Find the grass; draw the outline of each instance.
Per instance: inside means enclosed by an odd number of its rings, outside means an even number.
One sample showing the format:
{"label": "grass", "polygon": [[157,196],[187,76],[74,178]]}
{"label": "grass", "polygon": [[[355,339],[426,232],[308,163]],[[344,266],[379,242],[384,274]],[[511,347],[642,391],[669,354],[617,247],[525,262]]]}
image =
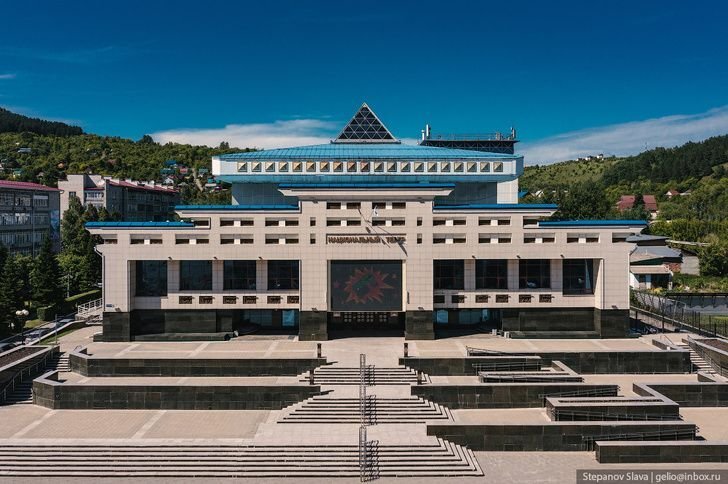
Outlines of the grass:
{"label": "grass", "polygon": [[673,277],[673,291],[708,292],[728,292],[728,276],[702,276],[679,273],[675,273]]}

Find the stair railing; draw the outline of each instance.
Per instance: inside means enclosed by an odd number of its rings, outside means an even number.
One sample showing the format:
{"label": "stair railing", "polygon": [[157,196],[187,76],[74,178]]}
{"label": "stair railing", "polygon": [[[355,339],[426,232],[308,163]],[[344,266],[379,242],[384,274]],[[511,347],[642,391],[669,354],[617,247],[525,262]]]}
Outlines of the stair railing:
{"label": "stair railing", "polygon": [[18,385],[23,382],[25,378],[36,375],[48,366],[49,360],[51,358],[58,352],[58,347],[55,347],[45,353],[39,360],[28,366],[20,370],[0,391],[0,404],[6,403],[9,394],[13,393]]}

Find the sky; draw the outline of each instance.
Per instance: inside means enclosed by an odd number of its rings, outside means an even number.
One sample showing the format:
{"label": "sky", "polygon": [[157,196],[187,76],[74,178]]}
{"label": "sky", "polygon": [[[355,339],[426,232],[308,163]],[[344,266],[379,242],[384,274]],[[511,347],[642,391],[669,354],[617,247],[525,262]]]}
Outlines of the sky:
{"label": "sky", "polygon": [[93,133],[134,138],[150,133],[156,140],[216,145],[223,141],[239,147],[270,148],[329,142],[363,102],[367,102],[397,138],[414,143],[425,123],[431,123],[434,134],[506,132],[515,126],[527,164],[547,163],[590,154],[632,154],[657,146],[673,146],[728,132],[728,36],[724,35],[728,1],[709,0],[691,3],[663,0],[593,2],[583,1],[375,1],[360,2],[324,1],[118,1],[0,1],[4,21],[0,34],[0,106],[28,115],[71,122]]}

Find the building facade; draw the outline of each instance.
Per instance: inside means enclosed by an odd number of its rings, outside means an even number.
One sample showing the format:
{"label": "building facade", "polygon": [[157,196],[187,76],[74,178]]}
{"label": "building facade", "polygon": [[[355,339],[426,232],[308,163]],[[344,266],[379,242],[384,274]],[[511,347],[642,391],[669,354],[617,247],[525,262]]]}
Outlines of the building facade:
{"label": "building facade", "polygon": [[60,250],[60,193],[58,189],[34,183],[0,180],[0,243],[12,254],[37,255],[46,237],[51,237],[55,251]]}
{"label": "building facade", "polygon": [[85,206],[92,205],[99,209],[103,207],[111,214],[123,220],[134,221],[161,221],[168,220],[173,212],[174,206],[179,203],[180,198],[177,190],[157,184],[137,182],[129,180],[119,180],[99,175],[81,174],[67,175],[67,180],[57,182],[61,191],[61,207],[62,215],[68,209],[70,197],[78,197]]}
{"label": "building facade", "polygon": [[101,237],[104,274],[104,340],[217,337],[258,327],[296,331],[302,340],[321,340],[340,330],[367,333],[382,329],[399,330],[409,339],[433,339],[438,328],[502,329],[513,336],[546,335],[624,336],[628,332],[630,235],[641,232],[644,221],[546,221],[558,208],[550,204],[518,204],[518,178],[523,170],[523,158],[515,154],[400,144],[365,103],[331,144],[226,155],[213,158],[213,175],[232,184],[232,206],[179,206],[175,209],[183,221],[148,223],[131,222],[89,223],[87,229]]}

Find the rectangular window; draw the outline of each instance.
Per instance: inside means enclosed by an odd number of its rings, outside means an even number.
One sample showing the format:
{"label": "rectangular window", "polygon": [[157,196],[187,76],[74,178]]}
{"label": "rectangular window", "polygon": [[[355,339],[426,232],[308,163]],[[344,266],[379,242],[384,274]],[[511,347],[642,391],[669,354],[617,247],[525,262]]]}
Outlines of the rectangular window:
{"label": "rectangular window", "polygon": [[167,296],[167,261],[155,260],[143,260],[141,261],[136,261],[136,282],[135,295],[138,297],[156,297]]}
{"label": "rectangular window", "polygon": [[212,262],[205,260],[184,260],[180,262],[180,290],[185,291],[203,291],[212,290]]}
{"label": "rectangular window", "polygon": [[563,294],[567,295],[588,294],[594,294],[594,280],[593,259],[565,259],[563,262]]}
{"label": "rectangular window", "polygon": [[519,287],[522,289],[527,289],[550,288],[550,260],[546,259],[526,259],[520,260],[519,269]]}
{"label": "rectangular window", "polygon": [[256,290],[256,261],[252,260],[224,260],[223,290]]}
{"label": "rectangular window", "polygon": [[501,259],[493,260],[476,260],[476,289],[508,289],[508,269],[507,260]]}
{"label": "rectangular window", "polygon": [[268,262],[268,290],[290,290],[299,289],[299,260],[273,260]]}
{"label": "rectangular window", "polygon": [[464,260],[433,260],[433,281],[435,290],[460,290],[464,289]]}

